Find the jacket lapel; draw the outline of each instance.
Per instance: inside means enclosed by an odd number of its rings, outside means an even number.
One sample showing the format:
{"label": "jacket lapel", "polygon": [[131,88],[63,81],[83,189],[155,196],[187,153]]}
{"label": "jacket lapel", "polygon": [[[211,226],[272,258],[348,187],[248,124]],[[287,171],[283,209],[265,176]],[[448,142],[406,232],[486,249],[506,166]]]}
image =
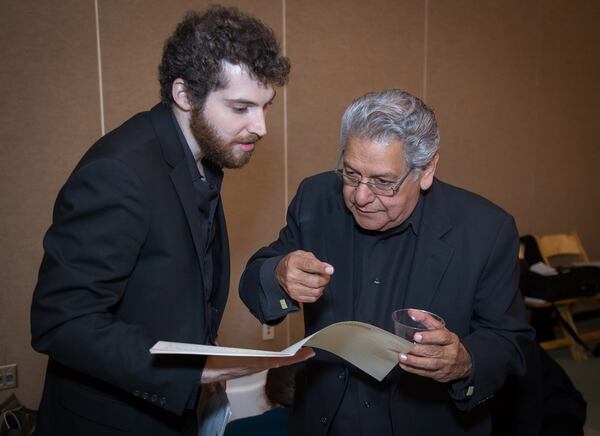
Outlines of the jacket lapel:
{"label": "jacket lapel", "polygon": [[453,227],[447,215],[444,201],[435,182],[431,189],[427,192],[422,194],[421,201],[424,201],[423,215],[421,221],[416,249],[403,306],[409,308],[429,309],[439,287],[444,274],[453,255],[453,249],[440,238]]}
{"label": "jacket lapel", "polygon": [[328,304],[333,306],[333,314],[335,322],[350,320],[353,313],[353,295],[352,291],[354,284],[354,240],[353,236],[355,224],[353,217],[344,204],[342,200],[341,185],[340,193],[325,225],[326,254],[327,262],[333,265],[336,271],[328,289],[331,294]]}
{"label": "jacket lapel", "polygon": [[[190,173],[186,159],[175,128],[170,110],[166,105],[159,103],[151,110],[150,115],[155,132],[159,139],[163,155],[167,163],[173,168],[170,173],[170,177],[178,195],[188,223],[192,237],[201,273],[201,277],[204,277],[203,249],[201,241],[202,221],[195,199],[195,194]],[[204,283],[200,284],[207,298]]]}
{"label": "jacket lapel", "polygon": [[202,239],[203,221],[201,218],[195,199],[195,194],[187,164],[184,160],[171,171],[170,176],[180,200],[182,206],[189,226],[202,275],[204,278],[204,264],[202,261],[204,251],[201,243]]}

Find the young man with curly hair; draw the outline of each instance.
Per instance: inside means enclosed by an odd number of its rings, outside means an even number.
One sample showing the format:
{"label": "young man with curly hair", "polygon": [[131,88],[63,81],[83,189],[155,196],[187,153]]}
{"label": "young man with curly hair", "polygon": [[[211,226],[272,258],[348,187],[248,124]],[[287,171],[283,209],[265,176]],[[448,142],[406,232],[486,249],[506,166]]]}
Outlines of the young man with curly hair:
{"label": "young man with curly hair", "polygon": [[281,56],[271,28],[233,8],[215,6],[201,13],[188,13],[165,45],[159,72],[162,101],[150,110],[136,115],[95,143],[79,163],[60,192],[55,205],[53,222],[44,240],[45,253],[33,299],[31,314],[33,348],[49,356],[44,392],[39,411],[37,435],[197,435],[196,407],[200,394],[209,391],[211,384],[271,367],[294,363],[312,356],[312,351],[305,349],[292,358],[240,362],[188,357],[153,357],[148,350],[158,340],[214,344],[229,289],[229,248],[220,193],[223,167],[239,168],[249,161],[257,143],[266,133],[265,114],[275,95],[274,87],[286,84],[290,68],[287,58]]}

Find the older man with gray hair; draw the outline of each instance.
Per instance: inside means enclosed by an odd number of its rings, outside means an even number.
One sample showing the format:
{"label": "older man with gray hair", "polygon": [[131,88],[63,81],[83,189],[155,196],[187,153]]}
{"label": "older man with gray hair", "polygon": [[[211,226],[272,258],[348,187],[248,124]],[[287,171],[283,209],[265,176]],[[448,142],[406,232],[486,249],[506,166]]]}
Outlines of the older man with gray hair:
{"label": "older man with gray hair", "polygon": [[520,342],[533,338],[518,292],[518,236],[513,218],[499,207],[477,195],[439,181],[434,177],[439,157],[439,132],[434,113],[419,99],[406,92],[394,89],[371,93],[354,100],[342,118],[341,153],[335,170],[304,179],[288,210],[287,223],[276,241],[258,251],[249,261],[240,284],[240,295],[252,312],[262,323],[275,324],[304,304],[306,336],[339,321],[354,320],[366,322],[393,332],[392,311],[401,308],[416,308],[439,314],[445,321],[445,326],[428,315],[414,314],[431,329],[417,336],[412,352],[398,355],[399,365],[380,383],[350,364],[327,352],[317,351],[316,357],[302,365],[296,381],[296,400],[291,414],[290,435],[368,435],[492,434],[487,401],[499,389],[510,374],[523,374],[525,367]]}

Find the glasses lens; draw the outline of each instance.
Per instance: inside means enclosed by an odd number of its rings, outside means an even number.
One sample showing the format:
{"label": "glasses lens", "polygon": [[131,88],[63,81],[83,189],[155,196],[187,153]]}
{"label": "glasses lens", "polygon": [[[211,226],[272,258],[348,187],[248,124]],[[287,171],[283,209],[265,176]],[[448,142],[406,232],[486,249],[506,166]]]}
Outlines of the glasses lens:
{"label": "glasses lens", "polygon": [[392,189],[392,187],[388,187],[384,188],[383,187],[368,183],[368,185],[371,191],[375,194],[379,196],[390,196],[394,194],[394,192]]}
{"label": "glasses lens", "polygon": [[401,177],[399,181],[392,186],[383,186],[379,184],[368,181],[362,183],[362,177],[354,174],[350,175],[350,174],[345,173],[343,169],[336,169],[335,172],[345,185],[353,187],[358,187],[360,183],[366,184],[369,189],[377,196],[393,196],[404,181],[408,175],[412,171],[412,167],[410,170]]}
{"label": "glasses lens", "polygon": [[336,172],[338,175],[342,180],[344,184],[354,187],[358,186],[358,185],[360,181],[360,177],[357,177],[353,175],[350,175],[346,173],[342,170],[337,170]]}
{"label": "glasses lens", "polygon": [[378,185],[371,182],[361,182],[361,177],[356,175],[352,175],[345,173],[343,170],[339,169],[335,171],[335,172],[345,185],[353,187],[358,187],[359,183],[364,183],[374,194],[384,196],[390,196],[394,194],[392,187],[383,187]]}

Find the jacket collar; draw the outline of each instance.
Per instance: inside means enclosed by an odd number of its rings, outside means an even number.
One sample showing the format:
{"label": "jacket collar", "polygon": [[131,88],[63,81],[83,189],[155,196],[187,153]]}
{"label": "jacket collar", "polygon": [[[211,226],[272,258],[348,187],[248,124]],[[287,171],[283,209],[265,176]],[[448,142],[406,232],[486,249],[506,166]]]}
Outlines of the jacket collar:
{"label": "jacket collar", "polygon": [[438,290],[442,279],[454,252],[453,248],[442,239],[453,227],[448,211],[447,199],[443,193],[444,184],[436,179],[429,190],[421,193],[421,200],[423,209],[415,253],[403,306],[428,310]]}
{"label": "jacket collar", "polygon": [[165,103],[159,103],[150,110],[151,120],[155,133],[159,140],[164,159],[172,167],[176,167],[185,157],[184,151],[180,142],[171,114],[171,109]]}

